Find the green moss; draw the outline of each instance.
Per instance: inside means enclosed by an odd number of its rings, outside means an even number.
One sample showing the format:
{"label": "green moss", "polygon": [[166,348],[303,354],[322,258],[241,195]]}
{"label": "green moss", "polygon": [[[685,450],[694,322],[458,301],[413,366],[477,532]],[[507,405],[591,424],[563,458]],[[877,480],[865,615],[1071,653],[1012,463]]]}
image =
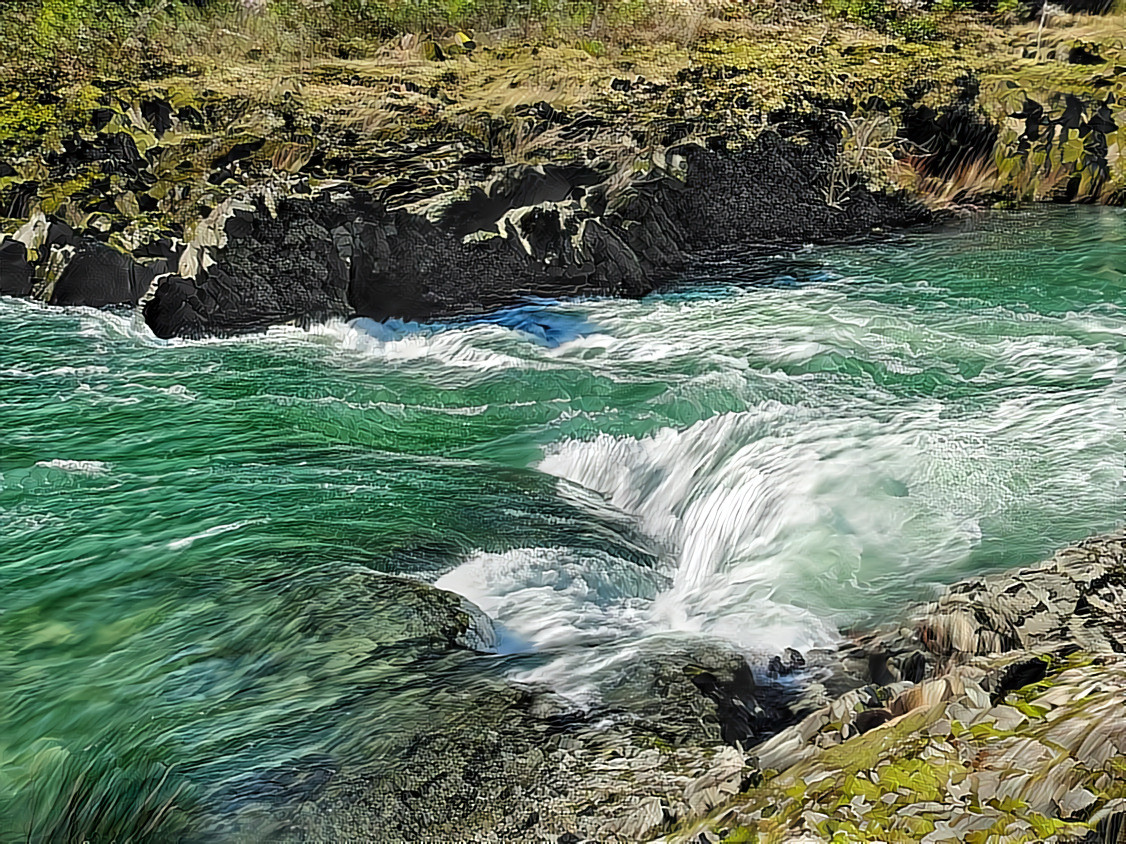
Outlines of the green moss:
{"label": "green moss", "polygon": [[655,749],[663,753],[672,753],[675,749],[671,743],[657,735],[649,733],[637,733],[634,738],[634,742],[637,746],[649,749]]}
{"label": "green moss", "polygon": [[1025,819],[1031,824],[1033,830],[1040,839],[1045,839],[1051,836],[1065,834],[1065,835],[1084,836],[1091,831],[1091,827],[1086,824],[1076,823],[1048,817],[1036,812],[1030,812]]}
{"label": "green moss", "polygon": [[56,123],[56,111],[53,105],[37,102],[29,96],[24,95],[17,89],[12,89],[0,97],[0,148],[24,147],[40,141]]}
{"label": "green moss", "polygon": [[739,826],[729,832],[722,840],[722,844],[754,844],[759,840],[757,834],[753,829],[743,826]]}

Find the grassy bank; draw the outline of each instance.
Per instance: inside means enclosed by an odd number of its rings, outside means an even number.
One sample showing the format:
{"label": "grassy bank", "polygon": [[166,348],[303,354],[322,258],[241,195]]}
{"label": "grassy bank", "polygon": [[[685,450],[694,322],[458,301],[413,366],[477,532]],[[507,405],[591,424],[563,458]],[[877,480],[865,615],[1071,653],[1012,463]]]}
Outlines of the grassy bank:
{"label": "grassy bank", "polygon": [[[888,190],[907,189],[935,206],[1059,199],[1122,203],[1126,172],[1117,141],[1126,83],[1126,12],[1037,15],[1035,8],[1008,0],[941,0],[929,7],[901,6],[889,0],[829,0],[803,3],[655,0],[501,0],[392,3],[363,0],[192,1],[10,0],[0,23],[7,48],[0,61],[0,218],[23,219],[36,208],[83,228],[181,231],[248,181],[340,178],[382,190],[393,203],[406,204],[458,187],[477,165],[600,157],[629,173],[644,167],[665,146],[688,140],[734,149],[781,120],[797,125],[811,113],[834,124],[841,137],[840,175],[825,199],[836,202],[857,178]],[[106,171],[104,146],[117,134],[155,165],[156,185]],[[154,129],[152,111],[170,107],[169,125]]]}

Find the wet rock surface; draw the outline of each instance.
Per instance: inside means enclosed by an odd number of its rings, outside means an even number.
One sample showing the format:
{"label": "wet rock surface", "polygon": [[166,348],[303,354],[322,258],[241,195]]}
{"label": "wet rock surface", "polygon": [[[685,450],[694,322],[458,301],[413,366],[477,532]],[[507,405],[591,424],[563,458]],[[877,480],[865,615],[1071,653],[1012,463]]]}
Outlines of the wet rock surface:
{"label": "wet rock surface", "polygon": [[32,290],[34,274],[33,269],[29,261],[26,246],[21,242],[11,239],[0,240],[0,295],[19,297],[25,297],[30,295]]}
{"label": "wet rock surface", "polygon": [[[849,840],[988,841],[1114,841],[1126,812],[1126,720],[1121,702],[1126,694],[1126,659],[1121,641],[1126,632],[1121,589],[1126,572],[1126,532],[1089,540],[1062,551],[1043,564],[958,583],[934,604],[914,608],[905,627],[858,639],[841,651],[845,663],[870,682],[830,702],[751,751],[750,758],[767,779],[713,815],[668,840],[719,840],[727,835],[764,835],[771,841],[843,835]],[[919,682],[900,678],[922,672]]]}
{"label": "wet rock surface", "polygon": [[49,304],[100,307],[119,305],[135,305],[150,285],[160,268],[145,266],[135,261],[129,256],[96,241],[87,240],[80,243],[55,282],[49,298]]}
{"label": "wet rock surface", "polygon": [[[429,724],[399,738],[402,763],[392,768],[317,762],[303,775],[280,771],[274,780],[318,785],[286,803],[281,840],[293,842],[346,839],[401,841],[644,841],[717,841],[755,834],[767,840],[945,840],[1112,841],[1126,811],[1126,726],[1121,703],[1126,693],[1126,659],[1117,649],[1124,623],[1114,599],[1126,570],[1126,533],[1082,542],[1039,565],[955,585],[936,603],[912,609],[904,626],[854,638],[838,654],[788,652],[755,667],[719,643],[683,643],[643,654],[595,709],[583,709],[546,689],[499,682],[441,692]],[[1029,584],[1041,597],[1014,616],[1012,602]],[[1026,633],[996,638],[1017,620]],[[1088,634],[1082,647],[1073,638],[1080,629]]]}

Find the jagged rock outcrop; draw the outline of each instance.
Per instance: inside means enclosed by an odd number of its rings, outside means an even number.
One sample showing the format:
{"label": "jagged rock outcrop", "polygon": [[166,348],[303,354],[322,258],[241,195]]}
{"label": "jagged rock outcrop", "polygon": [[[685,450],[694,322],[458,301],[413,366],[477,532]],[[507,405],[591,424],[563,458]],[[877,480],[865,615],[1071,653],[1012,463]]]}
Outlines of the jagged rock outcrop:
{"label": "jagged rock outcrop", "polygon": [[673,841],[752,834],[772,840],[838,834],[853,840],[990,840],[983,833],[1020,840],[1093,842],[1114,841],[1126,819],[1126,772],[1118,761],[1126,752],[1126,723],[1120,701],[1126,693],[1126,531],[1078,542],[1041,564],[954,584],[937,602],[911,609],[905,626],[863,637],[843,649],[843,660],[868,683],[844,694],[750,751],[752,763],[772,775],[708,820],[684,827]]}
{"label": "jagged rock outcrop", "polygon": [[62,306],[73,305],[100,307],[137,304],[157,273],[166,267],[146,266],[135,261],[132,257],[96,241],[86,239],[80,241],[51,289],[49,304]]}
{"label": "jagged rock outcrop", "polygon": [[0,244],[0,295],[23,297],[31,295],[33,285],[34,271],[28,259],[27,247],[21,242],[13,239],[1,239]]}
{"label": "jagged rock outcrop", "polygon": [[922,207],[902,197],[874,193],[849,174],[835,170],[836,138],[817,133],[800,143],[768,130],[742,152],[729,154],[695,145],[680,145],[665,152],[672,171],[683,174],[681,183],[668,174],[645,186],[673,223],[688,249],[710,249],[727,246],[822,241],[870,231],[880,227],[896,227],[927,222],[929,215]]}
{"label": "jagged rock outcrop", "polygon": [[202,246],[179,260],[180,274],[164,279],[144,308],[145,320],[159,337],[241,333],[293,321],[305,323],[348,314],[345,294],[349,281],[348,269],[334,239],[333,231],[347,216],[332,214],[331,200],[317,204],[297,198],[279,201],[272,214],[263,199],[247,207],[222,208],[216,216],[222,246]]}
{"label": "jagged rock outcrop", "polygon": [[442,229],[460,237],[479,231],[497,231],[497,223],[505,213],[513,209],[580,198],[589,187],[599,184],[610,174],[606,166],[599,168],[570,165],[539,164],[533,165],[500,167],[483,185],[474,185],[467,188],[463,195],[451,194],[426,204],[424,212],[428,218]]}
{"label": "jagged rock outcrop", "polygon": [[[333,317],[398,318],[425,321],[479,313],[516,304],[527,297],[644,296],[673,276],[694,250],[830,239],[882,227],[924,222],[928,216],[913,202],[843,182],[834,165],[839,138],[825,127],[799,142],[771,130],[739,153],[682,144],[656,157],[653,167],[640,177],[627,178],[606,163],[499,167],[482,183],[415,205],[393,208],[376,196],[348,183],[330,182],[313,191],[302,178],[250,187],[222,201],[197,225],[187,244],[167,234],[131,242],[130,255],[105,243],[108,234],[77,232],[57,220],[21,229],[24,255],[15,244],[5,247],[9,295],[35,295],[53,304],[102,306],[142,304],[146,322],[159,337],[221,335],[251,332],[284,323],[308,324]],[[146,159],[115,136],[66,148],[55,169],[88,159],[123,178],[144,179]],[[34,271],[28,288],[26,262]]]}

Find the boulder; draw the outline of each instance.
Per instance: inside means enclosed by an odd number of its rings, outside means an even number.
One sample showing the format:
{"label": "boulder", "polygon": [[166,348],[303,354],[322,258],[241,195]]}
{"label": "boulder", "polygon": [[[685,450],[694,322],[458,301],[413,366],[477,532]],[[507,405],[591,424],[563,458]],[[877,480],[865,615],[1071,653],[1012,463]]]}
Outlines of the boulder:
{"label": "boulder", "polygon": [[331,229],[340,221],[330,199],[318,204],[300,199],[280,200],[273,215],[262,199],[250,208],[235,208],[222,220],[221,245],[191,250],[193,274],[169,276],[161,281],[153,297],[144,307],[145,321],[159,337],[233,334],[265,329],[271,325],[293,322],[305,323],[348,313],[345,292],[349,279],[348,266],[339,253]]}
{"label": "boulder", "polygon": [[156,269],[138,263],[130,257],[96,241],[84,240],[76,248],[73,256],[62,271],[50,294],[49,303],[53,305],[75,305],[95,307],[137,304],[156,274]]}
{"label": "boulder", "polygon": [[687,640],[676,644],[647,641],[639,645],[636,658],[620,665],[618,678],[608,678],[603,703],[611,713],[627,713],[636,730],[654,734],[675,745],[694,743],[703,745],[724,743],[748,745],[772,735],[794,721],[786,700],[789,693],[769,679],[758,680],[746,658],[725,643],[705,640]]}
{"label": "boulder", "polygon": [[13,239],[1,239],[0,244],[0,295],[23,297],[29,296],[32,291],[34,276],[33,268],[28,260],[27,247],[22,243]]}

